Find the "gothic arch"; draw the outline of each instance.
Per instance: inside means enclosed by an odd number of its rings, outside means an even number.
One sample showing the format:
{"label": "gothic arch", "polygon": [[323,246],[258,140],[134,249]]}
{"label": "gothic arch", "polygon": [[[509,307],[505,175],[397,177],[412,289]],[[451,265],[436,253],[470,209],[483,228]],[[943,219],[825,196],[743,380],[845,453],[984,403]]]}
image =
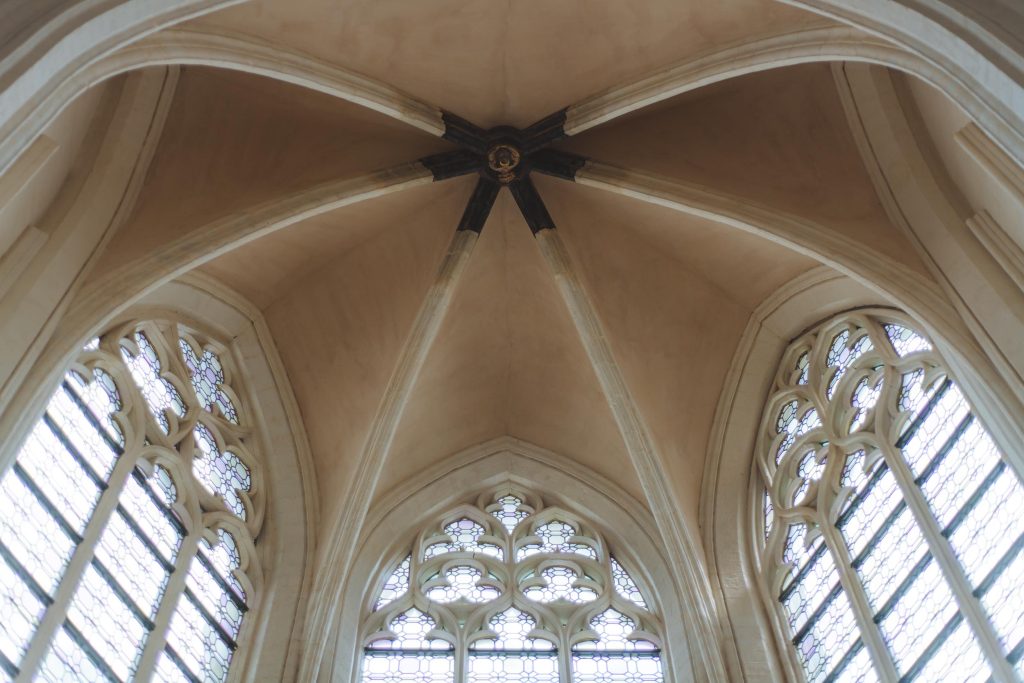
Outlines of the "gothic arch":
{"label": "gothic arch", "polygon": [[[847,310],[890,308],[870,291],[838,273],[822,268],[808,273],[783,286],[754,312],[736,351],[728,379],[716,409],[715,420],[707,454],[701,495],[701,526],[713,586],[735,642],[763,644],[761,648],[741,647],[737,652],[746,677],[769,676],[776,680],[788,680],[794,676],[788,654],[777,649],[781,645],[773,635],[777,629],[760,598],[767,592],[754,568],[757,545],[754,531],[760,512],[752,507],[756,485],[753,467],[765,402],[782,354],[792,339],[819,322]],[[1024,456],[1013,430],[1004,429],[1004,423],[1014,424],[1013,406],[1000,403],[998,389],[979,382],[979,377],[992,370],[990,361],[979,351],[956,350],[938,334],[933,340],[955,374],[958,384],[984,417],[991,436],[1018,470],[1024,469]]]}
{"label": "gothic arch", "polygon": [[[316,490],[311,481],[311,462],[303,428],[284,370],[262,316],[244,300],[209,278],[192,276],[166,284],[106,320],[94,322],[86,337],[67,337],[54,340],[71,349],[62,362],[49,366],[29,400],[11,406],[11,412],[21,416],[19,430],[4,441],[5,456],[13,460],[67,366],[72,354],[94,335],[118,328],[130,329],[139,320],[175,321],[224,347],[219,352],[230,355],[234,372],[231,385],[238,391],[259,450],[259,467],[253,470],[252,490],[259,494],[259,505],[251,506],[243,496],[249,526],[258,529],[258,541],[251,551],[259,567],[252,606],[255,618],[245,621],[240,644],[246,654],[232,665],[231,681],[257,681],[270,670],[287,679],[298,665],[291,633],[302,620],[304,600],[311,578],[317,511]],[[234,528],[236,520],[225,517],[222,523]]]}
{"label": "gothic arch", "polygon": [[340,609],[333,635],[324,638],[332,644],[316,680],[342,682],[354,681],[362,651],[361,627],[371,594],[376,594],[381,576],[399,561],[424,525],[482,491],[506,485],[537,493],[551,504],[596,526],[660,607],[664,641],[669,646],[662,650],[669,681],[690,680],[694,674],[689,646],[693,641],[690,631],[700,622],[686,615],[680,595],[675,592],[672,575],[680,570],[669,565],[668,557],[659,546],[661,542],[653,518],[641,505],[613,483],[556,455],[511,437],[502,437],[459,453],[384,495],[373,507],[359,536],[359,548],[339,606],[329,605],[326,609]]}

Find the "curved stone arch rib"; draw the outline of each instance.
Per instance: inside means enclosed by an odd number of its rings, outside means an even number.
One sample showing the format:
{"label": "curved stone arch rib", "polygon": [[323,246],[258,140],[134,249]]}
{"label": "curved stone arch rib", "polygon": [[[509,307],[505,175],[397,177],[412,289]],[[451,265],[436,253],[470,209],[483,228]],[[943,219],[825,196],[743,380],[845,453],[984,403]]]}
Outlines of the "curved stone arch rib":
{"label": "curved stone arch rib", "polygon": [[873,63],[904,71],[922,79],[946,93],[1007,151],[1019,160],[1024,160],[1024,121],[1008,122],[998,106],[952,75],[951,69],[886,40],[857,29],[845,27],[830,27],[787,33],[710,52],[669,67],[643,79],[593,96],[568,108],[565,129],[567,134],[574,135],[627,114],[680,94],[720,81],[762,71],[805,63],[844,61]]}
{"label": "curved stone arch rib", "polygon": [[[987,8],[972,7],[972,0],[869,0],[853,3],[837,0],[780,0],[786,3],[838,20],[889,40],[900,46],[919,63],[932,65],[942,82],[920,75],[952,96],[1020,163],[1024,163],[1024,59],[1019,40],[1015,44],[1005,39],[1021,29],[1021,11],[1006,3],[1001,22],[988,15]],[[947,86],[966,93],[973,93],[972,99],[984,103],[985,115],[980,116]]]}
{"label": "curved stone arch rib", "polygon": [[[361,652],[360,630],[376,596],[370,594],[379,585],[378,577],[403,560],[420,527],[427,526],[460,503],[467,502],[466,492],[495,489],[508,485],[537,492],[556,507],[596,525],[614,546],[616,554],[627,561],[632,576],[660,608],[665,642],[677,645],[662,651],[668,681],[690,680],[693,676],[687,627],[692,620],[682,612],[683,599],[676,593],[673,575],[684,570],[672,566],[661,544],[654,519],[647,510],[614,483],[563,457],[511,437],[501,437],[456,454],[388,493],[374,504],[361,531],[357,532],[359,548],[345,587],[335,633],[324,635],[333,645],[321,669],[325,681],[350,682],[358,669]],[[572,499],[565,498],[564,491],[575,491]]]}
{"label": "curved stone arch rib", "polygon": [[200,65],[236,70],[272,78],[318,91],[357,104],[402,121],[439,137],[445,132],[440,110],[414,99],[387,85],[347,70],[304,55],[249,38],[192,30],[168,29],[120,49],[101,58],[84,63],[41,97],[8,114],[0,107],[0,172],[4,171],[54,118],[85,90],[116,75],[155,65]]}
{"label": "curved stone arch rib", "polygon": [[930,326],[929,335],[938,326],[958,334],[958,340],[970,348],[976,347],[952,308],[934,283],[919,275],[909,272],[901,264],[861,243],[826,229],[810,220],[739,197],[694,184],[589,161],[577,174],[576,181],[580,184],[597,188],[693,215],[761,236],[818,261],[854,278],[866,286],[906,308]]}
{"label": "curved stone arch rib", "polygon": [[[120,48],[166,26],[181,22],[245,0],[92,0],[87,2],[63,2],[64,7],[35,29],[27,27],[21,43],[9,48],[0,65],[0,171],[4,171],[20,153],[61,110],[83,91],[98,81],[93,80],[84,85],[78,76]],[[69,81],[77,81],[80,85],[68,88]]]}

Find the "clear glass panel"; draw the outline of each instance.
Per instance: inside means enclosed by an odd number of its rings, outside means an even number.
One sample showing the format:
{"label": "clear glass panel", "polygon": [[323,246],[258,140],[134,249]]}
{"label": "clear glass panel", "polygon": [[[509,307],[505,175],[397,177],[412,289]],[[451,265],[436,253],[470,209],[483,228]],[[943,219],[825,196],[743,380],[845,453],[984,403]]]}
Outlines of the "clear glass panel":
{"label": "clear glass panel", "polygon": [[647,606],[639,589],[636,584],[628,573],[617,561],[614,557],[610,557],[610,562],[612,573],[612,577],[616,590],[620,596],[642,609],[646,609]]}
{"label": "clear glass panel", "polygon": [[536,620],[526,613],[514,608],[510,608],[490,618],[488,628],[494,631],[497,637],[480,639],[472,642],[468,662],[468,680],[474,683],[556,683],[558,679],[558,665],[557,654],[552,643],[546,640],[527,637],[536,626]]}
{"label": "clear glass panel", "polygon": [[834,679],[835,683],[877,683],[879,679],[875,670],[868,651],[862,644],[858,643],[856,652],[842,668],[836,672]]}
{"label": "clear glass panel", "polygon": [[410,574],[411,559],[411,555],[405,558],[395,569],[389,576],[385,583],[375,604],[374,610],[378,610],[402,596],[408,591]]}
{"label": "clear glass panel", "polygon": [[928,547],[913,515],[905,506],[901,506],[900,511],[892,520],[891,524],[875,540],[868,549],[862,562],[854,563],[871,605],[876,612],[880,610],[910,573],[920,567],[928,553]]}
{"label": "clear glass panel", "polygon": [[101,662],[97,661],[95,653],[87,652],[78,634],[72,634],[66,626],[59,630],[55,637],[50,650],[37,675],[36,680],[48,683],[107,683],[117,680],[111,677],[113,673]]}
{"label": "clear glass panel", "polygon": [[162,480],[159,472],[167,473],[158,467],[153,477],[147,480],[139,476],[130,476],[127,480],[119,501],[119,507],[123,509],[125,514],[136,522],[166,562],[173,563],[184,535],[184,530],[179,520],[167,507],[176,495],[176,491],[159,486],[150,486],[150,482],[158,482]]}
{"label": "clear glass panel", "polygon": [[146,543],[130,524],[126,514],[119,512],[111,517],[97,545],[96,556],[113,577],[128,593],[141,612],[150,618],[154,618],[171,570]]}
{"label": "clear glass panel", "polygon": [[845,592],[840,590],[832,593],[830,598],[816,614],[816,618],[807,625],[794,645],[809,682],[813,683],[824,680],[827,675],[840,664],[844,655],[854,644],[858,635],[858,628]]}
{"label": "clear glass panel", "polygon": [[192,683],[192,679],[186,674],[186,669],[183,664],[176,662],[174,657],[165,650],[159,655],[155,668],[153,680],[160,683]]}
{"label": "clear glass panel", "polygon": [[911,680],[926,682],[931,681],[940,681],[951,683],[979,683],[988,680],[991,672],[973,633],[966,622],[961,622],[949,637],[945,638],[942,643]]}
{"label": "clear glass panel", "polygon": [[1024,576],[1024,548],[1019,543],[1010,561],[1004,560],[1005,566],[1000,567],[1001,572],[982,597],[982,604],[987,610],[1004,647],[1008,651],[1024,640]]}
{"label": "clear glass panel", "polygon": [[0,653],[13,664],[19,662],[27,647],[31,636],[42,617],[45,607],[41,599],[33,592],[11,564],[0,556]]}
{"label": "clear glass panel", "polygon": [[148,630],[128,604],[128,597],[122,588],[115,588],[112,577],[107,577],[94,563],[87,568],[77,589],[68,612],[68,619],[83,635],[88,643],[118,677],[125,680],[133,673],[145,639],[148,635]]}
{"label": "clear glass panel", "polygon": [[203,408],[210,412],[216,404],[221,415],[231,422],[237,424],[238,418],[236,408],[224,389],[225,377],[219,357],[208,349],[203,350],[200,357],[185,338],[180,338],[179,343],[186,366],[189,370],[191,383]]}
{"label": "clear glass panel", "polygon": [[581,641],[574,646],[574,650],[600,650],[623,651],[627,650],[648,651],[657,651],[656,646],[649,641],[642,639],[634,639],[630,637],[636,629],[636,622],[624,614],[614,609],[607,609],[591,619],[589,623],[589,628],[597,634],[597,638]]}
{"label": "clear glass panel", "polygon": [[936,402],[927,404],[920,413],[929,412],[919,424],[910,422],[901,438],[903,454],[914,475],[920,475],[930,462],[956,431],[961,422],[969,416],[969,408],[961,393],[955,386],[949,385]]}
{"label": "clear glass panel", "polygon": [[75,541],[59,523],[48,508],[26,482],[31,481],[22,477],[20,468],[17,464],[0,480],[0,541],[46,592],[52,595],[75,546]]}
{"label": "clear glass panel", "polygon": [[957,607],[949,588],[936,562],[929,562],[922,572],[914,578],[908,589],[896,602],[891,610],[881,621],[879,625],[893,655],[898,670],[904,674],[924,652],[927,647],[943,628],[957,613]]}
{"label": "clear glass panel", "polygon": [[836,369],[831,378],[827,390],[827,395],[829,399],[833,398],[836,389],[842,377],[858,358],[869,350],[873,348],[869,337],[862,333],[848,349],[850,334],[849,330],[844,330],[835,336],[828,353],[826,361],[827,366]]}
{"label": "clear glass panel", "polygon": [[56,424],[47,418],[37,423],[18,455],[18,461],[47,498],[57,506],[66,520],[79,534],[83,532],[101,493],[98,486],[72,453],[76,446],[61,432],[61,437],[67,441],[62,442],[51,427],[59,429]]}
{"label": "clear glass panel", "polygon": [[798,633],[812,616],[825,602],[828,597],[839,590],[839,577],[832,555],[826,551],[817,555],[806,567],[795,581],[786,588],[781,599],[793,633]]}
{"label": "clear glass panel", "polygon": [[434,587],[425,592],[427,598],[439,603],[448,603],[462,600],[473,603],[479,603],[488,602],[498,597],[500,593],[495,587],[479,584],[483,574],[478,568],[466,565],[458,565],[445,570],[444,575],[447,585]]}
{"label": "clear glass panel", "polygon": [[122,349],[122,356],[133,378],[140,389],[152,414],[165,434],[169,433],[169,424],[164,413],[169,410],[179,417],[184,416],[186,410],[185,405],[179,393],[169,381],[162,376],[163,369],[156,351],[148,338],[142,332],[136,332],[134,339],[139,348],[139,354],[133,357],[126,349]]}
{"label": "clear glass panel", "polygon": [[176,610],[171,620],[166,642],[181,658],[184,665],[194,676],[205,682],[218,683],[226,680],[234,647],[215,626],[215,621],[209,617],[194,599],[187,592],[180,599]]}
{"label": "clear glass panel", "polygon": [[555,520],[539,526],[534,530],[533,535],[539,537],[541,544],[533,543],[525,545],[519,549],[516,559],[520,561],[532,555],[540,553],[552,553],[577,554],[597,560],[597,551],[589,544],[569,540],[578,534],[574,526],[566,522]]}
{"label": "clear glass panel", "polygon": [[367,648],[371,649],[442,650],[449,650],[453,646],[445,640],[427,635],[437,627],[434,619],[414,607],[392,618],[388,625],[389,630],[396,636],[392,639],[383,638],[373,641]]}
{"label": "clear glass panel", "polygon": [[994,444],[977,420],[973,420],[946,455],[932,467],[921,487],[941,527],[946,528],[995,467],[1000,463],[1000,456]]}
{"label": "clear glass panel", "polygon": [[528,599],[543,603],[549,603],[561,600],[576,604],[580,604],[596,600],[598,596],[596,592],[588,587],[576,584],[580,576],[578,571],[566,566],[554,566],[546,568],[540,572],[540,579],[544,584],[526,587],[522,590]]}
{"label": "clear glass panel", "polygon": [[194,430],[195,441],[199,449],[193,461],[193,469],[197,478],[207,491],[222,498],[230,510],[241,519],[246,520],[246,509],[238,492],[251,490],[252,483],[250,471],[235,454],[228,450],[219,448],[213,434],[207,426],[198,422]]}
{"label": "clear glass panel", "polygon": [[452,540],[448,542],[443,541],[432,544],[425,549],[423,558],[427,559],[448,553],[461,552],[468,552],[479,553],[493,557],[499,560],[503,559],[503,552],[500,547],[492,543],[480,542],[479,538],[486,533],[485,528],[471,519],[463,518],[445,526],[443,530]]}
{"label": "clear glass panel", "polygon": [[952,533],[949,539],[973,584],[977,585],[989,574],[998,562],[1024,532],[1024,491],[1016,477],[1007,467],[1000,466],[999,473]]}
{"label": "clear glass panel", "polygon": [[661,683],[664,679],[660,655],[653,653],[629,652],[574,652],[572,657],[573,681],[577,683]]}
{"label": "clear glass panel", "polygon": [[921,351],[928,351],[932,348],[930,343],[922,336],[907,327],[889,323],[882,326],[889,340],[897,354],[902,357]]}
{"label": "clear glass panel", "polygon": [[523,506],[523,501],[519,498],[511,494],[497,498],[496,502],[497,508],[490,513],[498,519],[509,532],[513,532],[517,525],[531,515]]}
{"label": "clear glass panel", "polygon": [[451,653],[426,651],[406,653],[368,650],[364,653],[362,677],[364,683],[376,682],[385,683],[451,683],[454,679],[454,657]]}

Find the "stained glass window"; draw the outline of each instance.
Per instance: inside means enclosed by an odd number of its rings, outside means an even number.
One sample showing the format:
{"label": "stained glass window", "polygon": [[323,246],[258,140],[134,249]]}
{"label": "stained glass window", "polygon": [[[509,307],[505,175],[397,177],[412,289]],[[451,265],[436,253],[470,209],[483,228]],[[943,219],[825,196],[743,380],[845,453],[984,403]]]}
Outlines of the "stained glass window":
{"label": "stained glass window", "polygon": [[[655,643],[657,621],[639,585],[625,566],[609,553],[601,535],[568,512],[544,506],[540,498],[505,490],[479,496],[478,507],[439,519],[437,525],[423,530],[408,554],[381,579],[379,592],[368,605],[361,673],[362,682],[427,681],[441,683],[555,683],[562,680],[616,682],[660,683],[663,679],[660,649]],[[560,661],[572,660],[572,671],[560,672]],[[572,653],[571,659],[560,660],[559,652]]]}
{"label": "stained glass window", "polygon": [[[127,681],[152,674],[154,681],[225,681],[258,573],[253,541],[261,498],[256,494],[247,425],[242,424],[236,392],[229,386],[231,359],[211,340],[172,321],[129,324],[93,340],[83,348],[23,444],[15,463],[0,479],[0,680],[83,681]],[[185,581],[170,581],[178,571]],[[157,633],[157,623],[169,624]]]}
{"label": "stained glass window", "polygon": [[1024,598],[1021,568],[1024,562],[1024,488],[1018,475],[1009,467],[927,338],[890,314],[853,313],[831,320],[795,341],[788,350],[768,404],[759,469],[766,487],[758,507],[764,511],[764,572],[791,639],[795,665],[808,681],[901,679],[906,680],[1010,680],[1024,650],[1024,622],[1018,609]]}

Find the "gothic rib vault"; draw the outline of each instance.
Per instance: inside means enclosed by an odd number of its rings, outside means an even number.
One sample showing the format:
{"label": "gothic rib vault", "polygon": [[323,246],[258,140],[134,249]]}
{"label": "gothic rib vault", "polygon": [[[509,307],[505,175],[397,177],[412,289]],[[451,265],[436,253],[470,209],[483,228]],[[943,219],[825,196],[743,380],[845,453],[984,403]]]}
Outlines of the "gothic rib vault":
{"label": "gothic rib vault", "polygon": [[[740,663],[730,634],[752,632],[752,620],[734,629],[716,599],[712,508],[723,397],[742,376],[777,359],[742,356],[752,328],[771,318],[783,292],[796,297],[824,277],[845,281],[846,304],[902,308],[963,366],[983,358],[975,383],[1006,408],[1001,432],[1013,434],[1024,395],[1019,262],[1021,194],[1013,121],[961,94],[971,89],[931,56],[811,9],[835,3],[762,0],[615,2],[337,0],[176,1],[148,34],[124,35],[64,74],[66,83],[0,121],[0,163],[13,169],[0,178],[0,317],[7,351],[0,356],[0,431],[17,433],[38,391],[81,339],[178,278],[202,280],[265,321],[310,448],[306,503],[316,510],[316,558],[303,589],[338,599],[369,509],[457,453],[497,438],[521,439],[612,481],[651,513],[694,617],[694,669],[710,677],[769,674],[770,662]],[[336,616],[314,602],[298,622],[288,667],[318,667]],[[786,340],[814,321],[792,316],[800,325],[771,332]],[[762,644],[754,658],[771,659],[771,646]]]}

